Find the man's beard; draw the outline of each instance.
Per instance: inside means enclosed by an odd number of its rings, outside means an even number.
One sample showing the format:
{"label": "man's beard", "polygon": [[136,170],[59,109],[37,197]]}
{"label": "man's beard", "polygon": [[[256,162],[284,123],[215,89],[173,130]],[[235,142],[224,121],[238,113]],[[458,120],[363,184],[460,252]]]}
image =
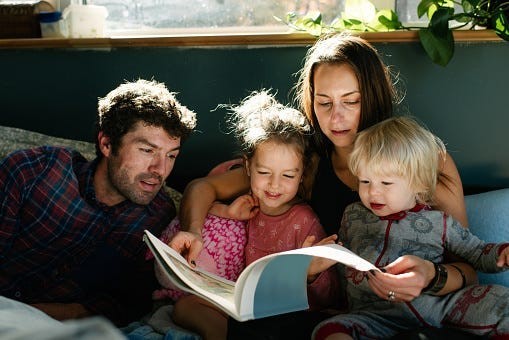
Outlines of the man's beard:
{"label": "man's beard", "polygon": [[[121,195],[127,199],[137,204],[144,205],[148,205],[155,197],[161,188],[164,182],[161,176],[149,173],[143,173],[136,175],[133,182],[130,181],[128,169],[120,169],[112,163],[109,163],[108,170],[108,177],[113,188]],[[154,179],[159,182],[159,189],[152,191],[144,191],[137,187],[137,183],[143,180],[152,180]]]}

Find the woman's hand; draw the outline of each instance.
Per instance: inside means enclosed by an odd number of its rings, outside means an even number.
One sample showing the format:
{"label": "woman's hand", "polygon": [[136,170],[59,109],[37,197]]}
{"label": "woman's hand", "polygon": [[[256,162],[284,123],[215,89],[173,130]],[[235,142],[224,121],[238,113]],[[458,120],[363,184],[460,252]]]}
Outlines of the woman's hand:
{"label": "woman's hand", "polygon": [[[372,271],[367,274],[369,279],[368,283],[376,295],[385,300],[409,302],[419,296],[424,288],[429,284],[435,275],[435,271],[433,263],[412,255],[404,255],[385,267],[385,272]],[[395,298],[388,298],[391,294]]]}
{"label": "woman's hand", "polygon": [[169,241],[169,246],[182,255],[188,262],[191,266],[195,267],[195,261],[203,247],[203,240],[201,234],[190,232],[184,231],[180,231]]}

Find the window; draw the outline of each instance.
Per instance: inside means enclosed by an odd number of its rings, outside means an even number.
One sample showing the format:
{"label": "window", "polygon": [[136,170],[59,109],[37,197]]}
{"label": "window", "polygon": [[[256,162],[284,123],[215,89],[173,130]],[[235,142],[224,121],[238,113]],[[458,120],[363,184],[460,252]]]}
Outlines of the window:
{"label": "window", "polygon": [[[109,13],[107,20],[107,30],[113,34],[123,32],[138,33],[157,32],[162,30],[203,29],[214,30],[244,31],[265,29],[278,30],[288,30],[287,26],[277,21],[274,16],[284,18],[287,13],[292,11],[303,13],[312,10],[318,10],[322,13],[331,13],[324,19],[331,21],[341,10],[345,0],[211,0],[88,0],[88,3],[105,6]],[[65,0],[61,0],[63,6]]]}
{"label": "window", "polygon": [[[319,11],[323,16],[322,21],[329,23],[343,11],[346,3],[350,2],[354,3],[360,0],[46,0],[42,1],[34,0],[0,0],[0,3],[41,3],[50,4],[55,8],[62,10],[71,3],[91,4],[104,6],[108,11],[106,22],[107,35],[117,36],[128,35],[141,35],[177,33],[188,34],[196,32],[201,33],[283,31],[287,31],[288,27],[283,23],[279,22],[275,17],[284,18],[289,11],[304,14],[311,11]],[[370,0],[378,9],[389,8],[396,10],[402,22],[417,22],[417,5],[420,0]]]}

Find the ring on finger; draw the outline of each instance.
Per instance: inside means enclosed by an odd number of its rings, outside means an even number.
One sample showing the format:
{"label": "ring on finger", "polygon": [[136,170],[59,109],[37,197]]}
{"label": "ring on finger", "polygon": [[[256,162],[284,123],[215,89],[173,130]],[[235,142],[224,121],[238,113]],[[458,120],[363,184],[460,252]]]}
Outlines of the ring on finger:
{"label": "ring on finger", "polygon": [[389,291],[387,297],[389,301],[394,301],[395,299],[395,295],[396,295],[394,291]]}

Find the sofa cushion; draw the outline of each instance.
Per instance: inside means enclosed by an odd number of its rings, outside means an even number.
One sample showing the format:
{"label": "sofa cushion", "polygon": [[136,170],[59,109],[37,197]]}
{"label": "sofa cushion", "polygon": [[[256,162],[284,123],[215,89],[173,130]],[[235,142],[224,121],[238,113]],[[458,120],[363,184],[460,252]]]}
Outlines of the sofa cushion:
{"label": "sofa cushion", "polygon": [[0,143],[0,160],[12,152],[21,149],[27,149],[45,145],[62,146],[72,148],[80,152],[86,159],[90,160],[95,157],[95,145],[89,142],[67,139],[47,135],[40,133],[12,127],[0,126],[0,136],[2,136]]}
{"label": "sofa cushion", "polygon": [[[465,196],[466,208],[471,232],[483,240],[490,242],[500,243],[505,241],[509,242],[509,188],[504,189],[495,190],[478,194]],[[483,284],[501,284],[509,287],[509,271],[495,274],[479,273],[479,281]]]}

